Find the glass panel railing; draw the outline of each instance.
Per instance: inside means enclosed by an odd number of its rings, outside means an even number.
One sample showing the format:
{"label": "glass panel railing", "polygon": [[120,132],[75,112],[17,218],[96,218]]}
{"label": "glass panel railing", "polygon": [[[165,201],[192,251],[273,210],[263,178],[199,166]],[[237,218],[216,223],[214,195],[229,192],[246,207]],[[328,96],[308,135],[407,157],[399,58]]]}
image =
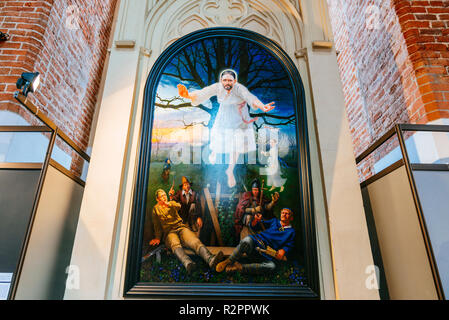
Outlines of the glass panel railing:
{"label": "glass panel railing", "polygon": [[410,136],[406,140],[406,147],[408,156],[411,164],[449,164],[449,132],[418,131],[409,131],[404,133],[404,135],[408,134]]}
{"label": "glass panel railing", "polygon": [[13,274],[11,273],[1,273],[0,271],[0,300],[7,300],[12,279]]}
{"label": "glass panel railing", "polygon": [[16,111],[4,110],[0,110],[0,126],[43,126],[45,125],[39,118],[35,116],[29,111],[25,108],[20,108],[18,105]]}
{"label": "glass panel railing", "polygon": [[[402,158],[406,167],[412,193],[417,206],[417,213],[422,223],[427,254],[433,260],[431,265],[433,274],[439,276],[441,283],[437,283],[438,291],[444,292],[447,299],[449,292],[449,235],[447,231],[449,227],[449,196],[449,138],[449,126],[442,125],[398,124],[359,156],[357,160],[359,169],[359,173],[362,177],[367,173],[374,175],[398,160]],[[404,148],[402,150],[399,140]]]}
{"label": "glass panel railing", "polygon": [[89,166],[89,162],[87,161],[76,151],[60,137],[57,135],[54,147],[52,152],[51,159],[55,161],[65,169],[77,178],[81,179],[81,180],[85,182]]}
{"label": "glass panel railing", "polygon": [[361,182],[362,182],[379,173],[394,164],[398,161],[402,159],[402,155],[398,139],[396,134],[387,140],[357,164],[359,175]]}
{"label": "glass panel railing", "polygon": [[416,185],[426,224],[427,230],[432,247],[435,259],[439,273],[443,289],[446,293],[446,298],[449,291],[449,211],[449,196],[449,171],[414,170],[413,174],[415,179]]}
{"label": "glass panel railing", "polygon": [[8,132],[0,131],[0,162],[7,163],[42,163],[44,162],[50,139],[50,132]]}

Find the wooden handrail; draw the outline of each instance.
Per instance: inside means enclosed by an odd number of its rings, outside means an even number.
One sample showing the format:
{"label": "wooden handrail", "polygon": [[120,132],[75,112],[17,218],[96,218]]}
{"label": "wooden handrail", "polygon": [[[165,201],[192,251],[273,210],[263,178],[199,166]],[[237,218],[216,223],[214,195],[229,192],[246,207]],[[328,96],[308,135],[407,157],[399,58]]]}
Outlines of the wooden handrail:
{"label": "wooden handrail", "polygon": [[90,162],[90,156],[85,153],[78,145],[59,128],[57,127],[55,123],[51,120],[36,107],[32,102],[28,100],[26,96],[19,92],[15,92],[14,95],[15,99],[22,105],[28,109],[34,115],[46,125],[53,130],[58,129],[57,134],[60,138],[79,154],[82,158],[88,162]]}

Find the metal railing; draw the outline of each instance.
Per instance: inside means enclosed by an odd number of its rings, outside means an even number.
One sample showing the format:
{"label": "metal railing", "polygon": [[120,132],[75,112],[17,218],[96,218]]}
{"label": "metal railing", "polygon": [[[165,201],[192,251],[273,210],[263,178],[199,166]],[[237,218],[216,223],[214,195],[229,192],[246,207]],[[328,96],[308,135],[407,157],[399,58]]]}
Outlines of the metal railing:
{"label": "metal railing", "polygon": [[[44,183],[49,166],[52,166],[82,186],[85,187],[85,181],[82,180],[81,176],[71,170],[66,168],[56,160],[52,159],[52,155],[57,138],[61,139],[67,145],[86,162],[90,163],[90,156],[88,155],[52,121],[44,114],[30,101],[20,92],[16,92],[14,96],[17,101],[43,123],[43,126],[0,126],[0,133],[40,133],[49,135],[49,139],[45,156],[42,162],[0,162],[0,169],[12,169],[33,170],[40,169],[41,171],[38,182],[38,186],[35,194],[30,218],[23,242],[18,264],[12,278],[8,299],[14,299],[17,291],[17,286],[23,266],[26,252],[28,247],[31,234]],[[73,163],[75,158],[72,153],[71,158]]]}
{"label": "metal railing", "polygon": [[386,168],[370,177],[361,183],[361,187],[363,188],[401,167],[405,166],[406,171],[409,183],[417,213],[420,226],[424,240],[427,254],[430,264],[435,285],[439,299],[445,299],[444,293],[439,272],[424,215],[413,171],[423,170],[434,171],[449,171],[449,164],[445,163],[415,163],[410,161],[410,153],[407,147],[405,133],[420,132],[449,133],[449,125],[429,125],[407,124],[397,124],[389,130],[378,140],[356,158],[356,164],[359,165],[366,159],[375,152],[387,142],[393,138],[397,138],[400,151],[401,158]]}

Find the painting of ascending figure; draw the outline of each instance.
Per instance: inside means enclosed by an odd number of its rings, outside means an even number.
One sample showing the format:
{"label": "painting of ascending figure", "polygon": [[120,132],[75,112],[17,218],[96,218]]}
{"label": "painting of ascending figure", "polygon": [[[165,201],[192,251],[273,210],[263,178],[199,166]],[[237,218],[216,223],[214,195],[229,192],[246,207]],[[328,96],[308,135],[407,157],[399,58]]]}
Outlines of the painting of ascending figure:
{"label": "painting of ascending figure", "polygon": [[151,132],[151,155],[149,163],[145,222],[142,246],[140,281],[154,283],[255,283],[297,285],[306,285],[304,256],[302,239],[299,158],[297,118],[291,79],[280,61],[269,51],[259,44],[232,37],[219,37],[198,40],[185,47],[170,59],[161,73],[155,95]]}
{"label": "painting of ascending figure", "polygon": [[[229,187],[234,187],[236,183],[233,172],[236,162],[240,155],[252,151],[256,151],[256,145],[254,129],[251,123],[257,119],[250,120],[248,109],[244,106],[249,105],[252,109],[256,110],[260,109],[264,112],[268,112],[275,108],[274,102],[264,105],[257,97],[250,93],[246,87],[237,82],[237,74],[234,70],[228,69],[221,72],[218,82],[205,88],[189,93],[185,86],[181,84],[178,85],[179,93],[181,97],[191,100],[192,106],[196,106],[208,100],[213,96],[217,96],[217,100],[220,105],[213,125],[210,132],[210,138],[209,148],[211,152],[209,158],[211,164],[215,163],[217,154],[229,154],[229,165],[226,171]],[[237,139],[234,135],[238,134]]]}

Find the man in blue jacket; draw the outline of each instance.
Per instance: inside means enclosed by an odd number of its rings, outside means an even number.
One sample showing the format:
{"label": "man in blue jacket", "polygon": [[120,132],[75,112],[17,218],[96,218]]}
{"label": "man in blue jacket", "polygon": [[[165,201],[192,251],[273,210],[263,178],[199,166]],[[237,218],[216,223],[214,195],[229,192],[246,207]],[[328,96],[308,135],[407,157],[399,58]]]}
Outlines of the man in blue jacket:
{"label": "man in blue jacket", "polygon": [[[280,219],[275,218],[268,220],[262,221],[262,214],[256,214],[251,224],[251,228],[256,232],[265,228],[262,232],[250,235],[241,240],[239,244],[229,258],[223,261],[216,266],[216,272],[222,272],[224,271],[229,272],[239,271],[245,273],[264,273],[274,271],[276,266],[275,261],[285,261],[294,247],[295,231],[291,224],[294,218],[293,211],[287,208],[281,209]],[[251,263],[241,264],[239,261],[245,253],[251,259],[255,258],[254,256],[258,251],[262,257],[262,261]]]}

